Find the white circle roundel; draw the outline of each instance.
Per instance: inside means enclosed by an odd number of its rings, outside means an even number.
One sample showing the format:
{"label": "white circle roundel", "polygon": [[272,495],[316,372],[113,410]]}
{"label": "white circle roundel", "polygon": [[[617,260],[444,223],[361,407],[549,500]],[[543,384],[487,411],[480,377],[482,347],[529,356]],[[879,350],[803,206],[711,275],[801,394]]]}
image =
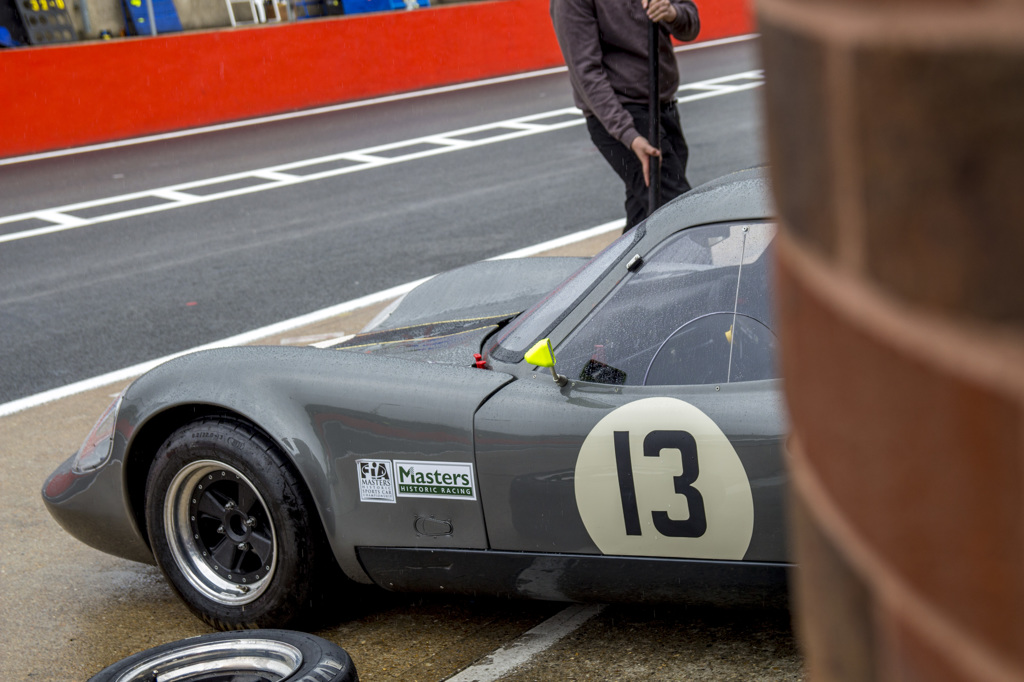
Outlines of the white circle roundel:
{"label": "white circle roundel", "polygon": [[752,536],[754,511],[749,481],[738,455],[720,428],[700,409],[681,400],[661,397],[644,399],[629,403],[609,413],[592,429],[582,445],[575,468],[575,494],[578,508],[589,535],[603,554],[609,555],[742,560]]}

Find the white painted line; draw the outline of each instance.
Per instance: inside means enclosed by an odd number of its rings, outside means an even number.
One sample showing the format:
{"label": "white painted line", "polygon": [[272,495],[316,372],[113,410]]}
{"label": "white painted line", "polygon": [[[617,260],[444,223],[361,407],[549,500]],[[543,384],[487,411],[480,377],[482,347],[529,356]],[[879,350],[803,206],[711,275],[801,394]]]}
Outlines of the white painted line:
{"label": "white painted line", "polygon": [[[0,417],[11,415],[43,404],[136,377],[170,360],[196,351],[248,344],[310,324],[322,321],[341,314],[395,298],[406,293],[431,278],[427,277],[400,285],[326,308],[214,342],[145,362],[126,368],[5,403],[0,405]],[[625,223],[624,218],[562,237],[494,257],[490,260],[529,256],[580,241],[615,230],[621,230]]]}
{"label": "white painted line", "polygon": [[376,105],[453,92],[564,72],[566,67],[557,67],[549,69],[427,89],[408,93],[403,93],[294,112],[260,117],[239,121],[116,141],[60,150],[0,159],[0,166],[130,146],[246,127]]}
{"label": "white painted line", "polygon": [[565,609],[484,658],[479,662],[451,677],[445,682],[494,682],[515,669],[523,665],[573,632],[604,609],[604,605],[574,605]]}
{"label": "white painted line", "polygon": [[625,225],[625,219],[618,219],[589,229],[559,238],[494,257],[486,260],[497,260],[528,257],[539,253],[575,243],[616,230],[622,230]]}
{"label": "white painted line", "polygon": [[346,335],[336,337],[336,335],[321,341],[308,344],[314,347],[325,349],[344,342],[354,337],[356,334],[344,334]]}
{"label": "white painted line", "polygon": [[167,200],[167,201],[177,203],[184,204],[196,202],[198,198],[194,195],[189,194],[170,189],[162,189],[152,191],[151,194],[156,197]]}
{"label": "white painted line", "polygon": [[[585,123],[581,110],[571,107],[366,148],[257,169],[69,205],[0,217],[0,225],[16,223],[32,219],[51,222],[55,225],[0,234],[0,244],[132,217],[261,192],[285,186],[317,181],[388,165],[392,165],[549,132]],[[683,103],[736,93],[760,86],[764,80],[763,71],[755,70],[684,84],[679,87],[678,93],[693,92],[677,99]],[[212,187],[240,180],[261,180],[256,183],[201,195],[188,192],[201,187]],[[293,173],[303,168],[311,168],[346,159],[355,163],[303,175]],[[72,211],[110,206],[109,213],[97,212],[87,219],[65,215]],[[155,197],[163,202],[123,211],[126,202]],[[459,136],[498,130],[509,131],[475,139],[463,139]]]}
{"label": "white painted line", "polygon": [[[289,113],[260,117],[246,120],[135,138],[47,152],[0,159],[0,166],[72,155],[185,137],[212,132],[234,129],[278,121],[288,120],[351,109],[470,89],[566,72],[566,66],[558,67],[458,84],[340,104]],[[757,39],[760,35],[756,33],[675,47],[676,53]]]}
{"label": "white painted line", "polygon": [[254,177],[263,178],[280,183],[292,183],[298,180],[297,176],[289,174],[281,173],[277,171],[268,171],[259,171],[252,174]]}
{"label": "white painted line", "polygon": [[64,228],[71,228],[80,226],[87,223],[87,220],[73,216],[63,214],[58,210],[52,211],[44,211],[34,214],[35,218],[52,222],[57,226]]}
{"label": "white painted line", "polygon": [[760,33],[751,33],[742,35],[724,38],[698,43],[693,43],[675,47],[674,50],[676,53],[711,47],[747,41],[759,38]]}
{"label": "white painted line", "polygon": [[[349,160],[370,166],[382,165],[383,159],[380,157],[355,151],[336,155],[332,157],[322,157],[316,160],[317,163],[334,160]],[[307,162],[294,162],[286,166],[290,169],[300,168],[310,164]]]}

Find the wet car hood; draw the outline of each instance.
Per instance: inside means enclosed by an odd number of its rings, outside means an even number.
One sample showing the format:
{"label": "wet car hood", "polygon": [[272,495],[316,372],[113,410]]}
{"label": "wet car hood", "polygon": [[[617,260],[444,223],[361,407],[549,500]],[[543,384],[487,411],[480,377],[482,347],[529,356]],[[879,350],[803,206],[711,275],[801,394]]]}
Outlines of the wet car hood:
{"label": "wet car hood", "polygon": [[428,362],[470,365],[474,363],[473,353],[479,353],[484,339],[513,317],[534,304],[590,259],[583,258],[526,258],[479,262],[438,275],[413,290],[386,310],[360,334],[331,348],[335,350],[409,356]]}
{"label": "wet car hood", "polygon": [[390,355],[416,355],[416,359],[431,362],[466,365],[474,365],[474,353],[479,353],[484,339],[512,317],[506,314],[493,317],[433,322],[401,328],[376,331],[358,335],[332,349],[368,353],[382,353]]}
{"label": "wet car hood", "polygon": [[478,262],[437,275],[411,291],[387,309],[364,330],[405,327],[436,321],[473,319],[501,315],[511,316],[528,308],[590,260],[585,258],[533,257]]}

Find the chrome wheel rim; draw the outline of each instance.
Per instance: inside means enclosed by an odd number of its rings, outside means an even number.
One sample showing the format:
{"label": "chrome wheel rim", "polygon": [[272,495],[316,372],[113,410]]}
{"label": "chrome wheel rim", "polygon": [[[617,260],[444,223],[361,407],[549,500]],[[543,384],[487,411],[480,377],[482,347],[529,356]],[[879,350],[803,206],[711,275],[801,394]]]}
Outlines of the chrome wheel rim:
{"label": "chrome wheel rim", "polygon": [[276,531],[266,505],[255,486],[237,469],[213,460],[200,460],[183,467],[171,481],[164,503],[164,529],[174,560],[189,584],[209,599],[221,604],[232,606],[251,603],[266,590],[275,571],[277,559]]}
{"label": "chrome wheel rim", "polygon": [[224,641],[190,645],[144,659],[117,678],[117,682],[216,682],[235,679],[239,676],[254,680],[276,682],[293,674],[302,664],[303,658],[299,649],[284,642],[252,639],[233,639]]}

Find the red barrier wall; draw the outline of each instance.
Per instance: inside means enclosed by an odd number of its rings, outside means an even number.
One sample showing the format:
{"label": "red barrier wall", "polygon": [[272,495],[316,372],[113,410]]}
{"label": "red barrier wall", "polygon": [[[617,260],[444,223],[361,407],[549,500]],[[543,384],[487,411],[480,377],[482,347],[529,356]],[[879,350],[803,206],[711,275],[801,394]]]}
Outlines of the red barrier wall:
{"label": "red barrier wall", "polygon": [[[0,83],[4,102],[0,110],[0,158],[187,128],[560,65],[562,60],[550,23],[547,0],[499,0],[423,9],[320,19],[283,24],[0,51]],[[718,0],[701,8],[703,41],[752,31],[748,0]]]}

